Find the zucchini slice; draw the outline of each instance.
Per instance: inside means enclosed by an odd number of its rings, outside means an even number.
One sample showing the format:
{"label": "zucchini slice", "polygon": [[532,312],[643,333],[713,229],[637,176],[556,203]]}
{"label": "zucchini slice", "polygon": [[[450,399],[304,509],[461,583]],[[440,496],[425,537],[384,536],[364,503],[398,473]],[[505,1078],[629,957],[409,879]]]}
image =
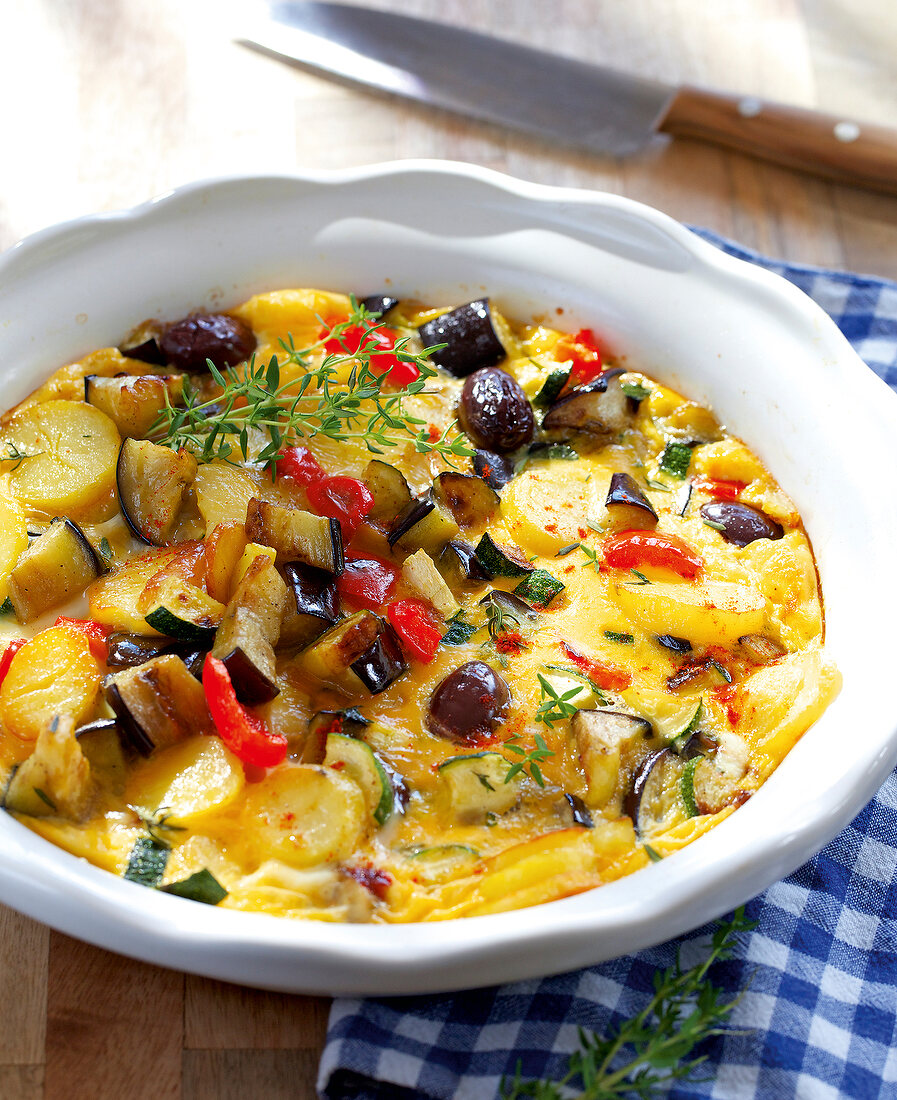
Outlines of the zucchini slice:
{"label": "zucchini slice", "polygon": [[146,440],[126,438],[121,445],[116,471],[117,484],[120,508],[128,525],[136,537],[151,545],[163,546],[169,543],[181,508],[185,492],[196,476],[197,464],[195,457],[185,450],[176,452]]}
{"label": "zucchini slice", "polygon": [[279,693],[276,678],[274,647],[279,637],[281,619],[288,597],[288,589],[271,559],[260,555],[250,566],[229,602],[217,631],[211,653],[225,664],[238,699],[246,704],[254,705],[269,701]]}
{"label": "zucchini slice", "polygon": [[411,503],[412,495],[404,475],[393,466],[379,459],[373,459],[368,463],[362,479],[374,498],[374,507],[364,518],[385,531],[389,530],[397,516]]}
{"label": "zucchini slice", "polygon": [[500,498],[484,479],[475,475],[451,471],[440,473],[433,481],[433,495],[435,500],[449,511],[456,522],[462,527],[481,526],[489,521],[500,506]]}
{"label": "zucchini slice", "polygon": [[425,847],[408,855],[413,865],[412,879],[425,885],[438,885],[471,874],[480,861],[480,854],[475,848],[460,844],[448,844]]}
{"label": "zucchini slice", "polygon": [[148,756],[156,749],[166,747],[197,733],[213,734],[215,730],[208,711],[202,686],[177,655],[165,654],[134,668],[115,673],[107,678],[105,688],[106,700],[115,714],[126,741],[141,755]]}
{"label": "zucchini slice", "polygon": [[509,782],[505,782],[510,764],[499,752],[484,751],[472,754],[451,757],[440,764],[437,772],[444,806],[460,824],[471,824],[484,822],[488,814],[503,814],[515,804],[519,796],[519,779],[517,775]]}
{"label": "zucchini slice", "polygon": [[568,429],[585,432],[606,440],[616,435],[628,427],[632,420],[632,404],[622,388],[620,377],[622,370],[606,372],[587,385],[576,388],[556,402],[544,417],[542,426],[545,430]]}
{"label": "zucchini slice", "polygon": [[536,609],[544,609],[564,590],[565,586],[562,582],[548,571],[541,569],[536,569],[526,577],[513,590],[514,594],[525,600]]}
{"label": "zucchini slice", "polygon": [[327,737],[324,765],[341,771],[358,784],[364,795],[369,812],[378,825],[383,825],[392,813],[394,800],[392,786],[386,772],[374,751],[364,742],[342,733],[330,733]]}
{"label": "zucchini slice", "polygon": [[408,552],[423,549],[432,556],[437,555],[445,544],[459,533],[459,528],[448,512],[432,499],[413,499],[399,515],[393,524],[388,539],[390,546]]}
{"label": "zucchini slice", "polygon": [[418,550],[406,559],[402,567],[402,577],[415,595],[428,602],[447,620],[457,613],[459,606],[452,593],[432,559],[424,550]]}
{"label": "zucchini slice", "polygon": [[225,605],[209,596],[201,589],[175,576],[171,576],[161,585],[145,615],[146,623],[161,634],[186,642],[194,642],[207,648],[213,644],[216,630],[224,615]]}
{"label": "zucchini slice", "polygon": [[80,527],[71,520],[57,518],[52,521],[47,531],[35,538],[22,554],[9,577],[9,597],[18,622],[29,623],[46,611],[66,602],[81,592],[103,572],[101,562]]}
{"label": "zucchini slice", "polygon": [[284,568],[283,573],[290,593],[283,614],[280,630],[280,646],[305,646],[318,637],[339,618],[340,608],[338,589],[333,574],[299,562],[289,562]]}
{"label": "zucchini slice", "polygon": [[475,549],[476,558],[488,578],[503,577],[522,577],[534,572],[534,566],[528,562],[518,547],[497,544],[487,532],[483,534]]}
{"label": "zucchini slice", "polygon": [[299,561],[337,575],[345,569],[341,528],[338,520],[319,516],[299,509],[269,503],[252,497],[249,501],[245,528],[249,541],[272,547],[277,553],[278,562]]}
{"label": "zucchini slice", "polygon": [[183,397],[183,375],[123,375],[111,377],[89,375],[84,378],[85,401],[104,412],[115,424],[121,436],[143,439],[149,435],[166,405],[166,394],[170,405],[181,404]]}

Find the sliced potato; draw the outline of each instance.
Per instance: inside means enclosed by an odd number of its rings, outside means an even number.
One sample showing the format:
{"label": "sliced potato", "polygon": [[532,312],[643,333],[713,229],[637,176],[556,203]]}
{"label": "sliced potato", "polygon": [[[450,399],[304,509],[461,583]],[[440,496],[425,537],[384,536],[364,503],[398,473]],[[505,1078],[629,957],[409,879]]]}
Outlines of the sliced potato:
{"label": "sliced potato", "polygon": [[586,526],[586,517],[592,496],[592,487],[586,482],[591,466],[561,459],[534,462],[503,490],[501,507],[511,539],[528,552],[550,557],[563,547],[579,540],[579,531]]}
{"label": "sliced potato", "polygon": [[766,623],[768,600],[755,589],[733,583],[709,581],[703,584],[655,582],[649,584],[631,583],[617,583],[612,586],[612,595],[625,614],[643,630],[658,635],[670,635],[687,639],[694,644],[733,646],[742,635],[762,632]]}
{"label": "sliced potato", "polygon": [[112,420],[101,411],[83,402],[58,400],[28,407],[11,419],[0,436],[0,448],[14,446],[18,452],[33,456],[21,460],[9,475],[10,491],[18,500],[47,512],[83,515],[114,491],[116,466],[120,441],[118,432]]}
{"label": "sliced potato", "polygon": [[218,737],[199,735],[160,751],[136,766],[130,774],[125,799],[127,803],[138,806],[150,814],[163,809],[175,823],[192,826],[212,814],[221,811],[235,801],[245,786],[244,770],[240,761]]}
{"label": "sliced potato", "polygon": [[8,592],[8,579],[20,556],[28,548],[28,539],[24,511],[18,502],[0,494],[0,600],[5,599]]}
{"label": "sliced potato", "polygon": [[43,630],[16,653],[0,689],[0,716],[5,727],[22,741],[34,742],[56,716],[72,718],[76,725],[87,719],[92,710],[100,688],[101,672],[99,663],[91,653],[87,638],[77,629],[64,625]]}
{"label": "sliced potato", "polygon": [[349,856],[363,838],[369,817],[362,790],[349,778],[330,768],[308,765],[281,766],[259,783],[249,788],[243,811],[244,830],[259,864],[270,858],[280,859],[294,867],[305,867],[338,861]]}

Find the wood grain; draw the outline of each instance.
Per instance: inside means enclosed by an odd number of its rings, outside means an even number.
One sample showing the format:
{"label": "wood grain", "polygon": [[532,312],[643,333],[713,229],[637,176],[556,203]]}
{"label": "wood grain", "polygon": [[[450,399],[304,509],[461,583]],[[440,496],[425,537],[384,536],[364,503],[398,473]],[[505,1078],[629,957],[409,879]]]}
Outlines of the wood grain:
{"label": "wood grain", "polygon": [[[5,0],[0,6],[0,102],[6,104],[0,174],[0,248],[63,218],[131,205],[185,181],[222,173],[336,168],[396,158],[439,157],[472,161],[536,181],[609,190],[651,203],[684,221],[708,226],[761,251],[798,261],[862,270],[897,278],[897,200],[816,179],[685,138],[659,143],[629,161],[585,156],[388,98],[373,96],[288,67],[234,45],[227,20],[239,16],[244,0],[114,0]],[[143,1097],[224,1100],[254,1097],[312,1100],[317,1059],[325,1031],[326,1001],[258,992],[150,967],[83,945],[0,907],[0,1100],[139,1100]],[[891,126],[897,118],[897,25],[892,0],[575,0],[378,0],[372,5],[454,22],[595,62],[611,64],[653,77],[808,107]]]}

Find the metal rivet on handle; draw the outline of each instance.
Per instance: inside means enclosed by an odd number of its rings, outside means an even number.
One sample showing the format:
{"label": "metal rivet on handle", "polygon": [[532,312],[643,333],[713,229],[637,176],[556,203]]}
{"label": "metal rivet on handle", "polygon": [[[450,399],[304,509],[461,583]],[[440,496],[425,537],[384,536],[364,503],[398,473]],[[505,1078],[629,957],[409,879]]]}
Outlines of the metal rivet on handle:
{"label": "metal rivet on handle", "polygon": [[841,121],[836,124],[834,128],[834,135],[837,140],[844,143],[849,143],[857,140],[860,135],[860,128],[855,122],[845,121]]}
{"label": "metal rivet on handle", "polygon": [[760,114],[762,107],[762,103],[758,98],[749,96],[741,99],[738,104],[738,112],[742,117],[749,118],[755,117]]}

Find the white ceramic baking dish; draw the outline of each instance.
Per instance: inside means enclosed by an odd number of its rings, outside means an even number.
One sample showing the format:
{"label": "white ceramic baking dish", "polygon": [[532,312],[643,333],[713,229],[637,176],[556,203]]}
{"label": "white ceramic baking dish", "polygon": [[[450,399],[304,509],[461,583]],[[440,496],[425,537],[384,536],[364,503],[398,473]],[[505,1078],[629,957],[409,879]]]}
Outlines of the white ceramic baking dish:
{"label": "white ceramic baking dish", "polygon": [[0,378],[5,408],[17,403],[57,366],[93,348],[118,342],[133,324],[153,315],[168,319],[205,306],[229,307],[256,292],[292,285],[418,296],[436,302],[461,302],[487,291],[503,310],[519,318],[563,310],[562,327],[592,326],[628,361],[714,408],[730,429],[750,443],[798,504],[816,550],[827,610],[827,646],[845,678],[841,695],[756,796],[719,827],[680,853],[601,889],[522,911],[445,923],[395,926],[326,925],[211,908],[134,886],[59,850],[0,811],[0,900],[71,935],[141,959],[236,982],[284,990],[384,994],[445,990],[540,975],[592,963],[670,938],[730,909],[791,871],[837,833],[870,798],[897,760],[897,709],[893,697],[893,631],[897,615],[894,557],[897,527],[891,488],[897,463],[897,399],[860,361],[828,317],[793,285],[721,253],[658,211],[616,196],[532,185],[458,163],[406,162],[309,177],[244,177],[193,184],[130,211],[85,218],[37,233],[0,257]]}

